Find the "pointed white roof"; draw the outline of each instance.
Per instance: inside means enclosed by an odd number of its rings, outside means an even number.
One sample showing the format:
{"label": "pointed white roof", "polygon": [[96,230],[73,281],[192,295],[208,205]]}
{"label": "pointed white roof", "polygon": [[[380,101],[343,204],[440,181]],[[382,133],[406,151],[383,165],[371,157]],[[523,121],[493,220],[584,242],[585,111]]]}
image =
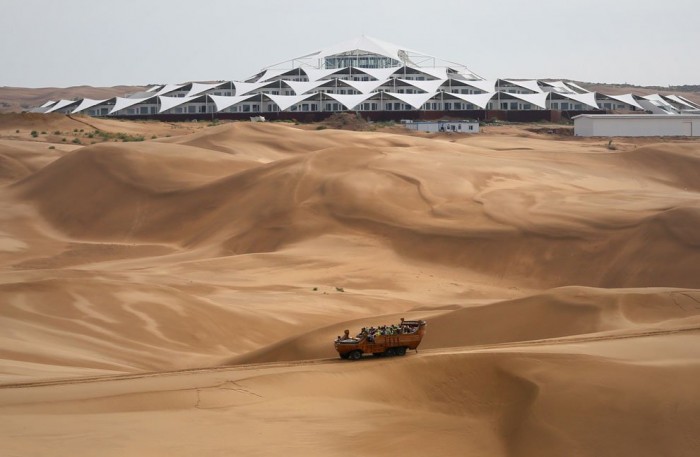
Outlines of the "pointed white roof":
{"label": "pointed white roof", "polygon": [[519,99],[528,103],[533,104],[543,109],[546,109],[546,101],[549,96],[549,92],[542,92],[534,94],[519,94],[515,93],[501,92],[503,94]]}
{"label": "pointed white roof", "polygon": [[209,90],[225,85],[228,82],[223,82],[207,84],[193,82],[191,88],[187,94],[187,97],[198,95]]}
{"label": "pointed white roof", "polygon": [[561,96],[584,104],[590,107],[596,109],[600,109],[596,99],[596,92],[588,92],[583,94],[573,93],[556,93]]}
{"label": "pointed white roof", "polygon": [[275,103],[277,104],[281,111],[283,111],[296,104],[315,95],[316,94],[292,95],[294,96],[286,95],[282,95],[264,94],[269,98]]}
{"label": "pointed white roof", "polygon": [[191,101],[195,99],[200,97],[200,95],[194,95],[196,96],[175,97],[159,96],[158,98],[160,102],[160,108],[158,112],[159,114],[164,112],[175,107]]}
{"label": "pointed white roof", "polygon": [[361,81],[343,80],[343,82],[364,94],[370,93],[382,85],[389,82],[389,79],[373,81]]}
{"label": "pointed white roof", "polygon": [[566,82],[565,84],[569,87],[575,90],[576,90],[586,93],[584,92],[589,92],[588,90],[573,82]]}
{"label": "pointed white roof", "polygon": [[157,96],[149,93],[145,96],[128,98],[120,97],[115,97],[115,104],[109,114],[113,114],[124,109],[132,106],[146,101],[152,99]]}
{"label": "pointed white roof", "polygon": [[307,82],[293,81],[286,81],[285,79],[284,83],[291,87],[295,91],[296,95],[301,95],[306,93],[312,90],[329,82],[328,80],[320,80]]}
{"label": "pointed white roof", "polygon": [[425,81],[413,80],[399,79],[398,80],[406,84],[411,85],[424,91],[430,93],[437,91],[439,87],[445,83],[446,79],[440,80],[431,80]]}
{"label": "pointed white roof", "polygon": [[694,109],[696,109],[700,108],[700,105],[691,100],[689,100],[681,95],[671,95],[667,96],[672,100],[678,99],[680,104],[680,101],[684,101],[687,104]]}
{"label": "pointed white roof", "polygon": [[188,84],[167,84],[164,86],[155,93],[155,95],[165,95],[169,93],[177,90],[187,85]]}
{"label": "pointed white roof", "polygon": [[291,71],[291,70],[287,68],[288,69],[269,69],[265,70],[265,73],[256,81],[259,82],[264,82]]}
{"label": "pointed white roof", "polygon": [[233,81],[234,86],[236,90],[235,93],[236,96],[240,96],[244,95],[265,85],[265,83],[257,82],[250,83],[244,82]]}
{"label": "pointed white roof", "polygon": [[542,90],[539,86],[537,80],[505,80],[504,78],[503,82],[504,81],[510,84],[524,88],[530,90],[534,92],[542,92]]}
{"label": "pointed white roof", "polygon": [[381,68],[356,68],[370,76],[374,77],[376,80],[380,80],[382,81],[386,80],[395,73],[403,68],[404,67],[400,66],[395,67]]}
{"label": "pointed white roof", "polygon": [[77,101],[75,100],[70,100],[62,99],[45,111],[45,113],[50,113],[66,107],[73,104],[77,103]]}
{"label": "pointed white roof", "polygon": [[50,100],[48,101],[39,107],[41,108],[45,108],[49,107],[54,104],[58,102],[56,101]]}
{"label": "pointed white roof", "polygon": [[691,104],[677,96],[673,95],[664,95],[664,99],[665,98],[689,108],[693,109],[697,109],[697,107]]}
{"label": "pointed white roof", "polygon": [[343,68],[333,69],[324,69],[306,68],[306,67],[302,69],[306,74],[310,82],[311,81],[316,81],[326,77],[343,70]]}
{"label": "pointed white roof", "polygon": [[496,82],[495,80],[459,80],[463,83],[483,91],[487,93],[495,92],[495,88]]}
{"label": "pointed white roof", "polygon": [[601,95],[611,99],[617,100],[621,102],[625,103],[640,109],[644,109],[637,101],[634,96],[635,95],[630,94],[614,95],[601,94]]}
{"label": "pointed white roof", "polygon": [[420,109],[423,104],[437,94],[435,92],[422,94],[412,94],[398,93],[386,92],[386,94],[394,97],[400,100],[416,109]]}
{"label": "pointed white roof", "polygon": [[97,105],[98,105],[105,102],[110,99],[97,100],[93,99],[86,98],[81,101],[81,102],[72,112],[72,114],[75,114]]}
{"label": "pointed white roof", "polygon": [[363,94],[348,95],[328,93],[326,95],[334,99],[342,104],[349,110],[353,109],[360,104],[374,95],[371,93]]}
{"label": "pointed white roof", "polygon": [[462,94],[452,93],[446,94],[460,99],[466,102],[477,106],[482,109],[486,109],[486,107],[489,102],[496,94],[496,92],[486,92],[488,93],[476,94]]}
{"label": "pointed white roof", "polygon": [[207,96],[215,103],[217,113],[229,107],[251,98],[255,96],[256,94],[247,95],[243,96],[217,96],[208,94]]}
{"label": "pointed white roof", "polygon": [[444,80],[447,79],[447,67],[413,67],[417,70],[423,73],[434,77],[438,79]]}

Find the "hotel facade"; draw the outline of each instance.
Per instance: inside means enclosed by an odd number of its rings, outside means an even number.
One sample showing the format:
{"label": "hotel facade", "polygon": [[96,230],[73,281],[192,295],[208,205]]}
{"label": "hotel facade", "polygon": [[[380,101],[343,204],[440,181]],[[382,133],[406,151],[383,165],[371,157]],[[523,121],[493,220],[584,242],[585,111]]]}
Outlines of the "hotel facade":
{"label": "hotel facade", "polygon": [[358,38],[268,67],[243,81],[193,82],[152,86],[144,92],[102,100],[84,99],[49,101],[32,112],[82,114],[98,117],[116,117],[178,119],[246,118],[252,116],[264,116],[268,118],[296,118],[302,120],[319,120],[335,112],[356,111],[371,119],[433,119],[441,116],[470,117],[482,119],[492,117],[519,120],[535,120],[548,118],[552,112],[570,115],[595,112],[629,112],[663,114],[676,114],[698,112],[700,105],[681,96],[671,95],[608,95],[589,91],[574,83],[563,81],[506,79],[486,80],[462,65],[362,35]]}

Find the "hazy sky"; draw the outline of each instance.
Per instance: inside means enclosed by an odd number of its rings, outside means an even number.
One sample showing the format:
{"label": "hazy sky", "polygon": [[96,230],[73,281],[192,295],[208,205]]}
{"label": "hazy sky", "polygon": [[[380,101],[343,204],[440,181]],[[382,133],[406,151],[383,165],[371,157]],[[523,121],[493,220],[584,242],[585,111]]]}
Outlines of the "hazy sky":
{"label": "hazy sky", "polygon": [[256,73],[260,68],[323,48],[363,34],[463,64],[484,78],[566,78],[584,81],[652,85],[700,84],[700,0],[587,0],[583,1],[551,0],[465,0],[249,0],[245,1],[203,0],[0,0],[0,86],[30,87],[88,85],[103,86],[211,80],[241,79]]}

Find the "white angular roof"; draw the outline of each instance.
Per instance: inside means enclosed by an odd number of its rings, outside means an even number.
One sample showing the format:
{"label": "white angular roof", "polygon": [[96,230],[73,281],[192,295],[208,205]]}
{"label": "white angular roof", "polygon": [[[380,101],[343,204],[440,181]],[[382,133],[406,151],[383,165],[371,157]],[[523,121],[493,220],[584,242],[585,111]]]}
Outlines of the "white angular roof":
{"label": "white angular roof", "polygon": [[52,106],[47,110],[46,109],[45,113],[50,113],[58,110],[73,104],[74,104],[78,102],[75,100],[67,100],[63,99],[61,100],[60,100]]}
{"label": "white angular roof", "polygon": [[115,104],[109,114],[113,114],[124,109],[143,102],[152,99],[156,97],[156,95],[150,93],[146,95],[138,97],[128,97],[130,98],[122,97],[115,97]]}
{"label": "white angular roof", "polygon": [[398,93],[386,92],[386,94],[396,98],[411,106],[416,109],[420,109],[422,105],[437,94],[435,92],[422,94],[412,94]]}
{"label": "white angular roof", "polygon": [[617,100],[621,102],[625,103],[640,109],[644,109],[637,101],[632,94],[614,95],[600,94],[611,99]]}
{"label": "white angular roof", "polygon": [[216,111],[219,112],[229,107],[251,98],[257,94],[249,94],[251,95],[239,96],[222,96],[208,95],[209,98],[214,102],[216,107]]}
{"label": "white angular roof", "polygon": [[413,86],[422,90],[429,93],[436,92],[441,85],[445,83],[446,79],[440,80],[431,80],[423,81],[417,80],[397,79],[406,84]]}
{"label": "white angular roof", "polygon": [[320,80],[307,82],[293,81],[289,80],[289,81],[286,80],[283,82],[293,89],[296,95],[301,95],[306,93],[320,86],[329,82],[330,81],[324,80]]}
{"label": "white angular roof", "polygon": [[374,95],[373,93],[349,95],[327,93],[326,95],[334,99],[342,104],[349,110],[353,110],[356,106],[360,104]]}
{"label": "white angular roof", "polygon": [[75,114],[85,110],[89,108],[100,104],[105,102],[110,99],[97,100],[88,98],[84,98],[81,102],[72,112],[72,114]]}
{"label": "white angular roof", "polygon": [[223,82],[207,84],[193,82],[191,87],[189,91],[186,96],[190,97],[191,96],[198,95],[202,93],[219,87],[227,84],[227,82]]}
{"label": "white angular roof", "polygon": [[503,81],[507,82],[507,83],[527,89],[538,93],[543,91],[539,86],[537,80],[510,80],[504,79]]}
{"label": "white angular roof", "polygon": [[482,109],[486,109],[487,105],[490,101],[496,94],[496,92],[486,92],[488,93],[476,94],[464,94],[452,93],[446,94],[460,99],[466,102],[477,106]]}
{"label": "white angular roof", "polygon": [[296,95],[292,96],[288,95],[282,95],[264,94],[269,98],[275,103],[277,104],[281,111],[283,111],[296,104],[315,95],[315,94]]}
{"label": "white angular roof", "polygon": [[158,98],[160,102],[160,108],[158,112],[159,114],[178,106],[192,101],[193,100],[200,97],[199,95],[193,95],[195,96],[175,97],[159,96]]}
{"label": "white angular roof", "polygon": [[343,82],[364,94],[370,93],[374,90],[390,81],[386,79],[385,80],[369,81],[360,81],[344,80]]}
{"label": "white angular roof", "polygon": [[599,107],[596,98],[596,92],[589,92],[584,94],[572,93],[557,93],[561,96],[584,104],[594,109],[599,109]]}

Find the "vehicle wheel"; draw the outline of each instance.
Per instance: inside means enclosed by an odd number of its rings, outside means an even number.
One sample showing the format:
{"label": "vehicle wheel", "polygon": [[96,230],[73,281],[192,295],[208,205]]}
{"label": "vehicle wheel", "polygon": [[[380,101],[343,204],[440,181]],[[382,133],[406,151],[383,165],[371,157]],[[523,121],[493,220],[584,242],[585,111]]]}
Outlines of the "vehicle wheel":
{"label": "vehicle wheel", "polygon": [[398,347],[396,351],[398,356],[405,356],[407,350],[406,347]]}
{"label": "vehicle wheel", "polygon": [[395,349],[393,348],[389,348],[385,351],[385,355],[388,356],[392,356],[396,355]]}
{"label": "vehicle wheel", "polygon": [[341,353],[340,355],[341,359],[348,359],[349,357],[349,353]]}
{"label": "vehicle wheel", "polygon": [[377,352],[372,354],[374,355],[373,356],[377,357],[381,357],[385,354],[381,352]]}
{"label": "vehicle wheel", "polygon": [[362,352],[358,350],[356,350],[349,353],[349,358],[353,360],[359,360],[362,356]]}

